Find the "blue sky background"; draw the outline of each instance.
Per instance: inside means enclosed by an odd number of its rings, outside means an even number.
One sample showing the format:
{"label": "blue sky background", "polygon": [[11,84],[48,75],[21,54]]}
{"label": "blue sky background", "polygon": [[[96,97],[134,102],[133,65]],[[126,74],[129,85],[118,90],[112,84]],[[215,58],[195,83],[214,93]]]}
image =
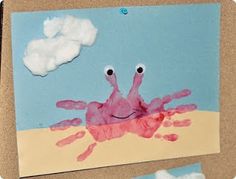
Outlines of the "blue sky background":
{"label": "blue sky background", "polygon": [[[103,68],[109,64],[115,68],[120,89],[125,96],[127,94],[131,86],[136,64],[141,63],[146,64],[146,70],[144,79],[141,87],[140,92],[146,102],[156,97],[160,97],[187,88],[192,90],[192,95],[187,98],[174,102],[169,106],[174,106],[178,104],[191,103],[197,104],[200,110],[215,111],[219,111],[219,42],[220,4],[199,4],[197,5],[176,5],[145,7],[125,7],[129,10],[127,15],[120,14],[120,7],[116,8],[84,9],[50,11],[15,13],[12,14],[12,38],[14,82],[17,130],[22,130],[36,128],[46,127],[61,120],[77,117],[84,119],[85,111],[68,111],[55,108],[55,103],[59,100],[66,99],[83,100],[87,102],[93,101],[97,101],[101,102],[107,99],[112,89],[104,77]],[[66,15],[72,15],[79,18],[86,18],[90,19],[98,30],[98,34],[95,44],[91,47],[83,47],[79,56],[70,63],[61,66],[55,71],[51,72],[45,77],[33,76],[23,64],[24,51],[28,42],[34,39],[44,38],[43,31],[43,21],[49,17],[62,17]]]}

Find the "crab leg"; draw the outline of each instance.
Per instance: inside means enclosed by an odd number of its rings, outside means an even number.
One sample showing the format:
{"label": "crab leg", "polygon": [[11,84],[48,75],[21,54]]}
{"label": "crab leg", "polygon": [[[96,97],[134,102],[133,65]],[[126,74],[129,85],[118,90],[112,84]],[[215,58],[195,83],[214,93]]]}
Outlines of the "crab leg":
{"label": "crab leg", "polygon": [[168,134],[162,135],[158,133],[156,135],[155,133],[155,138],[159,139],[163,139],[167,141],[173,142],[177,140],[179,136],[176,134]]}
{"label": "crab leg", "polygon": [[170,108],[163,112],[166,117],[168,117],[172,116],[177,113],[178,114],[180,114],[192,111],[198,108],[197,107],[195,104],[187,104],[185,105],[180,105],[175,108]]}
{"label": "crab leg", "polygon": [[184,97],[189,96],[191,93],[191,91],[187,89],[183,89],[185,90],[182,90],[171,95],[168,95],[162,98],[162,104],[164,104],[164,105],[171,102],[172,100],[176,99],[180,99]]}
{"label": "crab leg", "polygon": [[177,127],[187,127],[191,125],[191,120],[189,119],[184,119],[182,120],[177,120],[171,121],[173,120],[167,120],[163,121],[162,126],[165,127],[172,127],[170,126]]}
{"label": "crab leg", "polygon": [[87,103],[83,101],[66,100],[65,100],[61,100],[63,101],[59,101],[56,103],[56,107],[68,110],[83,110],[87,107]]}
{"label": "crab leg", "polygon": [[81,124],[82,120],[79,118],[73,118],[75,119],[70,119],[64,120],[50,126],[51,131],[64,130],[65,130],[72,126],[79,126]]}
{"label": "crab leg", "polygon": [[86,159],[93,151],[94,147],[98,144],[96,142],[91,144],[90,144],[86,150],[81,154],[77,157],[77,161],[82,161]]}
{"label": "crab leg", "polygon": [[69,144],[73,143],[74,141],[83,137],[84,137],[85,133],[85,131],[80,131],[76,133],[69,136],[58,141],[56,144],[58,147],[62,147]]}
{"label": "crab leg", "polygon": [[173,126],[176,127],[187,127],[191,125],[191,120],[189,119],[185,119],[183,120],[177,120],[173,121]]}
{"label": "crab leg", "polygon": [[156,112],[160,112],[164,110],[164,106],[169,103],[175,99],[179,99],[190,95],[191,93],[191,91],[187,89],[184,89],[184,90],[177,92],[171,95],[164,96],[163,98],[155,98],[152,100],[148,106],[148,112],[151,114]]}

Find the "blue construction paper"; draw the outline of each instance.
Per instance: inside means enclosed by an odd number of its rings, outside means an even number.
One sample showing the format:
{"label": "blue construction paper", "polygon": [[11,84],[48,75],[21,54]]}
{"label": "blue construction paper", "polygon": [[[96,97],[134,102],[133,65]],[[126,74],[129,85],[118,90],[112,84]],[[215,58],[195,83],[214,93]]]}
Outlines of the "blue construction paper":
{"label": "blue construction paper", "polygon": [[[66,99],[83,100],[87,102],[94,101],[104,102],[110,94],[111,88],[104,76],[103,72],[104,66],[110,64],[114,66],[117,76],[120,89],[125,96],[128,92],[131,86],[136,64],[143,63],[147,66],[144,79],[141,87],[140,92],[144,99],[148,102],[155,97],[160,97],[187,88],[192,90],[192,95],[187,98],[171,103],[170,107],[178,104],[191,103],[197,104],[199,110],[210,111],[219,111],[219,47],[220,17],[220,4],[191,4],[189,5],[181,5],[130,7],[126,7],[129,13],[125,15],[120,13],[120,7],[114,8],[82,9],[49,11],[35,12],[18,12],[12,14],[12,44],[13,56],[14,88],[17,125],[17,130],[24,130],[36,128],[45,128],[61,120],[77,117],[85,119],[84,115],[86,111],[67,111],[57,109],[55,103],[59,100]],[[90,19],[98,30],[98,35],[95,44],[91,47],[83,48],[79,56],[70,63],[63,65],[45,77],[33,76],[30,72],[24,65],[22,60],[27,43],[33,39],[43,38],[43,21],[49,17],[62,17],[66,15],[72,15],[79,18],[85,18]]]}
{"label": "blue construction paper", "polygon": [[[199,173],[203,172],[201,170],[201,165],[200,163],[196,163],[194,164],[185,166],[171,169],[167,170],[170,174],[177,177],[192,173]],[[153,173],[148,175],[135,177],[134,179],[156,179],[155,173]]]}

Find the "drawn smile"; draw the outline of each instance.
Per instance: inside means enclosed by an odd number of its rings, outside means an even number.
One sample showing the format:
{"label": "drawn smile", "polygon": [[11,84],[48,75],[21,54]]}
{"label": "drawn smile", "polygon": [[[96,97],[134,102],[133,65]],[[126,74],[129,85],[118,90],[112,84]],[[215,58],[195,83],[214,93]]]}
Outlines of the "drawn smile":
{"label": "drawn smile", "polygon": [[134,112],[126,116],[120,116],[110,115],[113,117],[119,119],[124,119],[128,118],[132,115],[136,113],[137,112]]}

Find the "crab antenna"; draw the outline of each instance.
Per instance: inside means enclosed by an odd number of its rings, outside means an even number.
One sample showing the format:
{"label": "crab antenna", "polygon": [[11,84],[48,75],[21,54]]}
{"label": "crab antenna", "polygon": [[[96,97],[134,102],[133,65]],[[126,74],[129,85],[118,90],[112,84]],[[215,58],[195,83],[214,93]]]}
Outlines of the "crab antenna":
{"label": "crab antenna", "polygon": [[114,89],[112,90],[115,91],[119,91],[118,84],[117,83],[117,79],[115,73],[110,76],[106,76],[107,81],[109,82]]}
{"label": "crab antenna", "polygon": [[135,73],[133,80],[133,84],[129,92],[128,96],[137,94],[138,92],[138,90],[142,82],[143,76],[143,74],[141,74]]}

